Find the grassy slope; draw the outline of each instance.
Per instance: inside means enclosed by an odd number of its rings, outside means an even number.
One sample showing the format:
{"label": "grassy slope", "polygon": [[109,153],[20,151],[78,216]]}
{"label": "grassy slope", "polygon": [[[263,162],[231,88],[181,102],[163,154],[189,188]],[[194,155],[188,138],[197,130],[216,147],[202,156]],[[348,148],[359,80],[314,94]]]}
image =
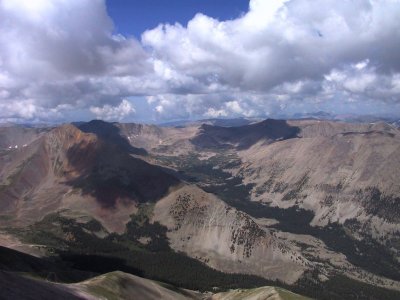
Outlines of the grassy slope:
{"label": "grassy slope", "polygon": [[83,282],[76,285],[93,295],[97,297],[101,297],[112,300],[117,299],[175,299],[179,300],[190,299],[198,299],[201,294],[177,288],[173,286],[156,282],[118,271],[116,272],[108,273]]}

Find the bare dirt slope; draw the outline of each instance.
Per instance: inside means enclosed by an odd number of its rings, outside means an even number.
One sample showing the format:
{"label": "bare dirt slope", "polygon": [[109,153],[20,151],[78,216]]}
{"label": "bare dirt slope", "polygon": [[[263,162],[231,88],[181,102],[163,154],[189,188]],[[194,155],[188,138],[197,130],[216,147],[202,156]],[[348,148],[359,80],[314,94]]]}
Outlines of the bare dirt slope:
{"label": "bare dirt slope", "polygon": [[248,215],[229,206],[213,195],[206,193],[195,186],[185,186],[171,193],[156,204],[154,211],[154,220],[168,227],[168,235],[171,247],[176,250],[185,252],[189,256],[199,259],[219,270],[232,273],[244,273],[258,275],[266,278],[277,279],[291,283],[295,282],[305,270],[312,266],[303,256],[295,246],[282,241],[265,229],[261,227]]}
{"label": "bare dirt slope", "polygon": [[[25,225],[39,220],[47,214],[63,208],[69,208],[87,212],[97,218],[106,220],[109,214],[118,216],[123,211],[126,215],[121,222],[129,220],[129,214],[135,211],[135,205],[140,202],[155,201],[167,193],[171,187],[180,183],[174,176],[165,172],[159,167],[151,165],[114,144],[91,133],[85,133],[71,125],[64,125],[49,132],[25,147],[4,152],[0,158],[0,208],[4,224]],[[124,224],[115,224],[115,228],[123,230]],[[114,224],[109,224],[111,230]],[[121,218],[114,221],[120,222]]]}

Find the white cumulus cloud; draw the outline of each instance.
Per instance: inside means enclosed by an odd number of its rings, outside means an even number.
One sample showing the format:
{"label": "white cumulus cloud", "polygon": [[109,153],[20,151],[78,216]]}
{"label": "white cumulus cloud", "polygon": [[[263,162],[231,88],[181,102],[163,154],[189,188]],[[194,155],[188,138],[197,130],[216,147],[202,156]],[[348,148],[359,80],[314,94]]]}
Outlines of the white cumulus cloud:
{"label": "white cumulus cloud", "polygon": [[[23,113],[26,109],[16,114],[13,109],[0,111],[0,119],[9,119],[34,120],[38,118],[48,120],[62,120],[63,113],[78,109],[83,110],[96,105],[115,105],[127,96],[143,92],[140,88],[148,75],[152,73],[152,65],[148,60],[148,55],[137,40],[113,34],[113,24],[107,13],[104,0],[1,0],[0,5],[0,107],[24,107],[27,102],[32,106],[29,113]],[[50,111],[47,117],[45,111]]]}
{"label": "white cumulus cloud", "polygon": [[320,109],[324,105],[331,108],[342,107],[343,112],[350,100],[361,112],[368,113],[368,107],[381,106],[383,110],[395,113],[400,104],[400,0],[311,1],[307,0],[249,0],[249,10],[235,19],[223,21],[199,13],[186,24],[161,24],[142,33],[141,41],[115,33],[113,22],[107,13],[105,0],[0,0],[0,120],[33,121],[65,121],[77,111],[86,119],[94,115],[104,118],[132,120],[133,106],[129,111],[130,97],[145,97],[156,118],[168,119],[216,116],[258,116],[283,113],[287,111]]}
{"label": "white cumulus cloud", "polygon": [[126,117],[135,113],[135,110],[133,106],[128,100],[124,99],[118,106],[113,106],[115,107],[108,105],[108,104],[101,107],[90,107],[90,111],[94,114],[95,114],[98,119],[103,119],[109,121],[120,121],[124,119]]}

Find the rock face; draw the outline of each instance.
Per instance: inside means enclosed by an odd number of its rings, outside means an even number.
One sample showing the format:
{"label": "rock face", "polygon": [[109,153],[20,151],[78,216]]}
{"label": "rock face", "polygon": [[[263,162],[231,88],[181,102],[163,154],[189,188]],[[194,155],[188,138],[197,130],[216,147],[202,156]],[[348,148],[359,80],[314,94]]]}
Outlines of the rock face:
{"label": "rock face", "polygon": [[[168,235],[172,249],[184,252],[188,255],[198,259],[219,270],[232,273],[244,273],[257,275],[268,278],[281,280],[293,283],[311,264],[294,248],[276,238],[267,230],[262,228],[248,215],[229,206],[214,196],[205,192],[194,186],[185,186],[173,192],[156,204],[154,211],[154,219],[169,228]],[[292,271],[287,272],[288,268]]]}
{"label": "rock face", "polygon": [[400,185],[396,178],[400,178],[400,131],[386,124],[360,125],[325,122],[296,121],[291,124],[300,128],[299,138],[289,139],[268,145],[259,143],[244,151],[238,152],[244,166],[238,171],[245,181],[254,185],[251,196],[253,201],[263,201],[282,208],[297,206],[311,210],[316,214],[311,224],[321,226],[336,222],[343,223],[349,220],[356,220],[364,224],[364,229],[371,235],[376,237],[399,231],[400,215],[399,205]]}

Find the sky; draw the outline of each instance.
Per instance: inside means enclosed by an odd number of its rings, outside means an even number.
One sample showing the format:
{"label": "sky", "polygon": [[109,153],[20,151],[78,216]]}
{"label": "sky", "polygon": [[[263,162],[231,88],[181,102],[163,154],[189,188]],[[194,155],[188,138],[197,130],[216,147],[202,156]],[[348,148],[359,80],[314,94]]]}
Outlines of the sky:
{"label": "sky", "polygon": [[106,0],[108,14],[114,22],[114,32],[122,34],[125,36],[133,36],[140,40],[142,32],[156,27],[162,23],[166,23],[173,24],[178,23],[186,25],[198,12],[208,16],[222,21],[234,19],[245,13],[248,9],[249,4],[248,0],[155,0],[149,0],[145,1],[135,0]]}
{"label": "sky", "polygon": [[127,122],[162,122],[187,119],[250,117],[268,117],[324,111],[334,114],[388,115],[400,117],[400,0],[316,0],[149,0],[145,1],[109,0],[0,0],[0,122],[64,122],[97,119]]}

